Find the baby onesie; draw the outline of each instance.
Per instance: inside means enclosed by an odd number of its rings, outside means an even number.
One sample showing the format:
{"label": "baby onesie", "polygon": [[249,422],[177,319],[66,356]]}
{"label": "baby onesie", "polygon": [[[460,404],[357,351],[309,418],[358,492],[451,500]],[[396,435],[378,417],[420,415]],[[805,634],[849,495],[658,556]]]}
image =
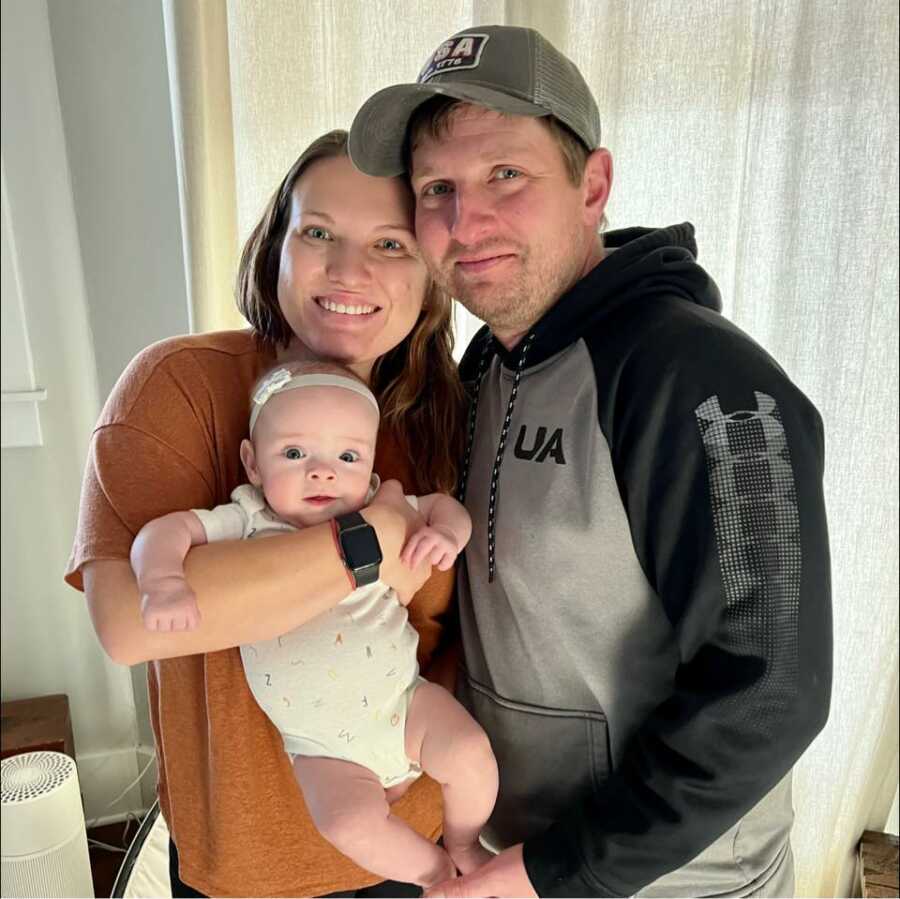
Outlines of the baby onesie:
{"label": "baby onesie", "polygon": [[[379,581],[353,591],[340,603],[298,628],[272,640],[243,645],[240,650],[246,677],[256,701],[281,733],[288,754],[342,759],[362,765],[374,772],[386,788],[419,775],[420,770],[406,755],[404,738],[406,717],[412,695],[420,681],[416,656],[418,635],[409,623],[407,611],[391,588]],[[261,491],[252,485],[241,485],[231,493],[232,502],[209,510],[193,510],[204,526],[209,541],[257,538],[297,530],[282,520],[269,508]],[[370,497],[378,487],[378,475],[373,475]],[[417,498],[407,497],[415,507]]]}

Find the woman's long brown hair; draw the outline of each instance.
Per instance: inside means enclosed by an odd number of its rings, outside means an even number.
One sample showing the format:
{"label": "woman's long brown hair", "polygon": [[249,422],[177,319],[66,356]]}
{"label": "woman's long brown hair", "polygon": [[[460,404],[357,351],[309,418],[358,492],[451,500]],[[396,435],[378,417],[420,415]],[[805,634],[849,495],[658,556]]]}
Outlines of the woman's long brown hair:
{"label": "woman's long brown hair", "polygon": [[[465,398],[452,354],[451,300],[432,283],[413,331],[396,347],[377,360],[373,366],[370,385],[381,406],[382,419],[408,458],[415,483],[403,485],[419,494],[437,491],[451,493],[455,491],[463,439]],[[238,309],[250,323],[259,341],[270,350],[288,346],[294,336],[279,307],[277,292],[281,248],[288,225],[293,188],[298,178],[318,159],[347,156],[347,131],[333,130],[314,141],[296,160],[274,193],[243,249],[236,284]]]}

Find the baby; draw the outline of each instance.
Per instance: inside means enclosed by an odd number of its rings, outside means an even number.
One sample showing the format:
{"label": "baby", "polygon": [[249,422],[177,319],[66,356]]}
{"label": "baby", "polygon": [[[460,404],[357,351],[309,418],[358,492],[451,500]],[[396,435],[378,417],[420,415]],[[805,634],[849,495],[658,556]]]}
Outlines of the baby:
{"label": "baby", "polygon": [[[356,589],[336,606],[278,639],[240,646],[244,670],[255,699],[281,733],[307,806],[320,834],[356,863],[381,877],[428,887],[457,874],[469,872],[491,857],[478,843],[478,834],[493,809],[498,785],[497,766],[486,735],[448,691],[419,677],[416,656],[418,636],[395,592],[380,581]],[[372,471],[379,420],[378,402],[367,386],[347,369],[324,363],[303,363],[279,368],[263,378],[254,393],[248,438],[241,443],[241,458],[250,482],[233,490],[231,503],[213,509],[171,513],[147,524],[137,536],[131,554],[147,628],[159,630],[194,628],[200,622],[197,602],[184,577],[183,562],[190,547],[210,541],[261,537],[312,526],[366,506],[379,484]],[[471,522],[463,506],[445,494],[407,498],[426,522],[404,545],[401,560],[413,566],[426,559],[443,570],[450,568],[470,537]],[[390,805],[423,770],[441,784],[444,804],[443,849],[431,843],[390,812]]]}

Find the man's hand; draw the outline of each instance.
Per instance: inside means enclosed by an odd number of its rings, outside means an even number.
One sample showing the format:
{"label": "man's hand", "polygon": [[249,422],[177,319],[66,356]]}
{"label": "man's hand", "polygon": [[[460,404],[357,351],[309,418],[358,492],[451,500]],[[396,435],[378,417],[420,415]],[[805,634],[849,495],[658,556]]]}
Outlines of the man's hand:
{"label": "man's hand", "polygon": [[487,863],[472,873],[437,885],[424,893],[424,897],[448,897],[448,899],[463,899],[463,897],[527,897],[536,899],[537,895],[529,879],[524,866],[522,844],[517,844],[500,853]]}
{"label": "man's hand", "polygon": [[[406,543],[411,535],[424,527],[424,520],[405,498],[401,483],[394,479],[383,482],[367,509],[377,508],[390,513],[392,526],[386,529],[377,528],[383,555],[380,576],[382,581],[392,588],[403,605],[408,605],[414,595],[424,584],[431,575],[431,564],[425,560],[411,569],[400,560],[401,549]],[[362,509],[364,517],[366,510]]]}

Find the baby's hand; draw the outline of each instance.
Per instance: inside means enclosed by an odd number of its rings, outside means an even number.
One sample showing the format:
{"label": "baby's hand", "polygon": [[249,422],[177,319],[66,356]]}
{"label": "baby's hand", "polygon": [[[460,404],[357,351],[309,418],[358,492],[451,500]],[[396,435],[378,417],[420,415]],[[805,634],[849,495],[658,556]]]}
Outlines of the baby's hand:
{"label": "baby's hand", "polygon": [[148,630],[166,632],[192,630],[199,625],[200,613],[195,594],[183,577],[167,577],[146,585],[146,592],[142,592],[141,601],[141,611],[145,626]]}
{"label": "baby's hand", "polygon": [[409,539],[400,554],[400,558],[409,568],[415,568],[421,561],[426,561],[442,570],[447,570],[452,567],[459,553],[459,547],[454,534],[450,529],[440,526],[425,526],[413,534]]}

